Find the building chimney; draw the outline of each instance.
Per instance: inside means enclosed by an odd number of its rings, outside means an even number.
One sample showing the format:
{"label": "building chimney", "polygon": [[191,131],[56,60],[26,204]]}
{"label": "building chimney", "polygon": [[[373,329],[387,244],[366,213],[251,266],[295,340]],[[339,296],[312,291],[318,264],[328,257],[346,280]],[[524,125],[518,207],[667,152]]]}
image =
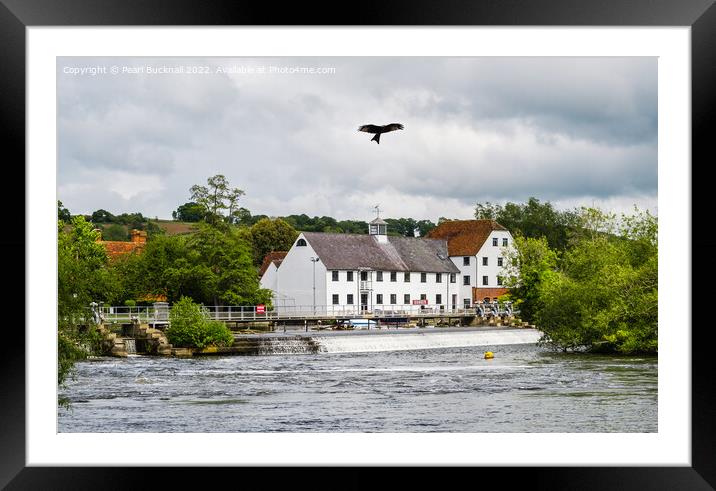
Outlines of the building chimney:
{"label": "building chimney", "polygon": [[136,243],[142,243],[142,244],[146,243],[147,237],[147,236],[146,232],[134,229],[130,232],[131,236],[131,242]]}

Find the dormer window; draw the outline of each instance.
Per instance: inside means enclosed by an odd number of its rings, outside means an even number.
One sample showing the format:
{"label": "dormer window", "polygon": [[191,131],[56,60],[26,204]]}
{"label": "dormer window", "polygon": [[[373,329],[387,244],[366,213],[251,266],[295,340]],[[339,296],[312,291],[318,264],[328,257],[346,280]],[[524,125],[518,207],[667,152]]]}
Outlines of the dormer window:
{"label": "dormer window", "polygon": [[306,240],[302,238],[298,240],[296,244],[297,247],[306,246],[307,246]]}

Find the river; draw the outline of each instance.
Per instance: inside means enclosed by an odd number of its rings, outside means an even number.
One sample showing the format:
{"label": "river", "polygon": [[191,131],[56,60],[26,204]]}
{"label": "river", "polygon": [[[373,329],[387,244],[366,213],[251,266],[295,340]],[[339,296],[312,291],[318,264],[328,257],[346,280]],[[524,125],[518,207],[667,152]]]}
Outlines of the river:
{"label": "river", "polygon": [[[77,377],[59,392],[71,402],[70,409],[58,409],[59,432],[517,432],[657,432],[657,357],[613,357],[555,353],[531,344],[503,345],[361,352],[333,352],[255,356],[198,357],[187,359],[134,356],[127,358],[100,358],[77,363]],[[494,359],[484,359],[484,351],[494,351]]]}

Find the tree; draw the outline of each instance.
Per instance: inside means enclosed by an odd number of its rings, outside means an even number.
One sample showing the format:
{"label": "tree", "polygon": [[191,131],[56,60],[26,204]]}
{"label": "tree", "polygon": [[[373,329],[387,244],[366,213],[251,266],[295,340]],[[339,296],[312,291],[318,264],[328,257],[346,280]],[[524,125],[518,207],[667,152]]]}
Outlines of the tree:
{"label": "tree", "polygon": [[111,223],[115,221],[115,216],[103,209],[99,209],[92,213],[91,217],[91,221],[95,223]]}
{"label": "tree", "polygon": [[202,225],[198,232],[187,239],[187,261],[193,277],[200,279],[200,295],[194,299],[206,304],[250,305],[270,303],[270,290],[260,288],[256,269],[254,265],[250,243],[235,229],[221,229],[208,225]]}
{"label": "tree", "polygon": [[266,218],[259,221],[250,228],[250,235],[253,248],[253,256],[254,264],[260,265],[267,253],[274,251],[288,251],[298,236],[298,232],[288,223],[281,219],[270,219]]}
{"label": "tree", "polygon": [[58,221],[58,384],[62,385],[73,370],[75,362],[84,358],[97,349],[97,333],[87,327],[92,321],[90,309],[90,302],[102,303],[113,295],[115,286],[107,269],[107,256],[104,248],[98,241],[101,235],[81,215],[71,219],[71,230],[66,232],[62,221]]}
{"label": "tree", "polygon": [[189,297],[183,297],[174,304],[170,312],[170,324],[166,331],[168,339],[172,345],[180,347],[188,347],[203,348],[207,346],[230,346],[234,341],[233,335],[224,323],[210,319],[207,311],[203,306],[195,304]]}
{"label": "tree", "polygon": [[234,220],[235,217],[234,214],[237,210],[237,205],[239,198],[245,194],[244,191],[237,188],[233,188],[226,193],[225,197],[228,202],[227,207],[228,211],[227,218],[228,223],[235,223]]}
{"label": "tree", "polygon": [[497,204],[493,204],[489,202],[483,203],[485,204],[479,203],[476,204],[475,215],[474,213],[476,219],[498,220],[498,216],[502,210],[501,206]]}
{"label": "tree", "polygon": [[176,211],[172,212],[172,216],[174,220],[184,222],[197,222],[205,218],[206,214],[206,210],[201,204],[194,202],[188,202],[179,206]]}
{"label": "tree", "polygon": [[[207,186],[194,185],[190,188],[191,200],[204,208],[205,212],[204,220],[208,223],[215,223],[221,220],[232,222],[233,209],[236,209],[239,197],[245,194],[244,191],[237,188],[230,189],[228,181],[224,175],[218,174],[207,179]],[[223,210],[229,210],[228,216],[224,216]]]}
{"label": "tree", "polygon": [[58,200],[57,202],[58,208],[58,220],[59,220],[65,223],[70,223],[72,217],[68,209],[63,206],[62,202]]}

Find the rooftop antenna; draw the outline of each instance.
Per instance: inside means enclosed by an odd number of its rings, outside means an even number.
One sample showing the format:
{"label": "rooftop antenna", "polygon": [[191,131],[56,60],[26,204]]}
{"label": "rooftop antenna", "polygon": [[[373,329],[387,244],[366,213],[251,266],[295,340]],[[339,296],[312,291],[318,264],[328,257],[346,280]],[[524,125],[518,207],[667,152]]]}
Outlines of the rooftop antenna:
{"label": "rooftop antenna", "polygon": [[379,204],[372,208],[375,210],[376,214],[376,218],[379,218],[380,208],[379,209]]}

